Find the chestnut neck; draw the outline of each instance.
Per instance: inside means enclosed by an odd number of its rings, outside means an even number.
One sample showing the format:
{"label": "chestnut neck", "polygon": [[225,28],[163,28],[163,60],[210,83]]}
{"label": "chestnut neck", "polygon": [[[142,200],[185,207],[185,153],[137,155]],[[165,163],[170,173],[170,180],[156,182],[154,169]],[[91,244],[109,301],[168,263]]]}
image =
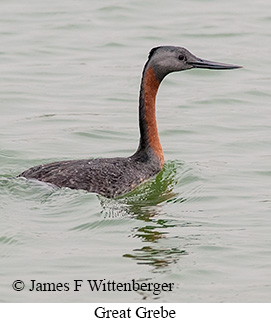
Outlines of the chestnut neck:
{"label": "chestnut neck", "polygon": [[162,169],[164,162],[164,157],[163,152],[158,133],[156,118],[156,111],[155,106],[156,96],[159,86],[161,82],[157,78],[155,74],[154,69],[146,64],[143,72],[141,84],[139,103],[139,117],[140,137],[140,141],[138,151],[147,151],[151,149],[159,159]]}

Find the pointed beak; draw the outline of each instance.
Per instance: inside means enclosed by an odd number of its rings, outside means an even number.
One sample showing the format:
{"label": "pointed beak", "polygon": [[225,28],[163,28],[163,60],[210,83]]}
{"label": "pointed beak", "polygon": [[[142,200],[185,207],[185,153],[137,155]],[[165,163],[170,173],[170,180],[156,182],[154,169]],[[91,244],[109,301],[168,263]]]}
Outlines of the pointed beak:
{"label": "pointed beak", "polygon": [[242,68],[242,66],[235,65],[222,63],[205,60],[197,57],[194,57],[191,61],[187,62],[190,64],[195,68],[215,69],[218,70],[233,69]]}

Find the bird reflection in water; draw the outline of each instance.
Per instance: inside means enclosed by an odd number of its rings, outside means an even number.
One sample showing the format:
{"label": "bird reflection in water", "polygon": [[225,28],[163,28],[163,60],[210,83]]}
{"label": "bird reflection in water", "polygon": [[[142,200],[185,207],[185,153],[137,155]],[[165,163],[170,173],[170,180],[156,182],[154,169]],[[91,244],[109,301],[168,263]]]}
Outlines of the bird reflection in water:
{"label": "bird reflection in water", "polygon": [[[184,248],[165,246],[163,241],[167,241],[168,246],[170,233],[170,229],[180,225],[180,223],[173,219],[170,219],[166,214],[163,219],[162,205],[173,199],[177,196],[173,189],[177,181],[176,175],[177,168],[181,166],[174,162],[170,162],[165,165],[164,169],[155,179],[144,184],[133,192],[119,199],[111,200],[101,198],[100,201],[103,208],[103,214],[105,218],[127,217],[135,219],[137,225],[132,228],[129,236],[135,238],[140,239],[143,244],[141,248],[134,249],[129,253],[124,254],[123,257],[134,259],[140,265],[149,265],[154,267],[154,270],[166,270],[166,267],[178,261],[180,257],[187,254]],[[185,201],[185,199],[180,200]]]}
{"label": "bird reflection in water", "polygon": [[139,220],[144,221],[144,225],[133,228],[132,236],[140,239],[144,244],[144,246],[140,248],[134,249],[132,253],[122,255],[125,257],[134,259],[140,265],[149,265],[153,266],[157,269],[164,268],[173,263],[176,263],[182,255],[186,255],[187,253],[185,250],[177,247],[165,247],[160,243],[165,239],[167,239],[170,234],[169,229],[178,225],[172,220],[159,219],[155,219],[156,214],[152,214],[147,212],[143,215],[138,215],[136,218]]}

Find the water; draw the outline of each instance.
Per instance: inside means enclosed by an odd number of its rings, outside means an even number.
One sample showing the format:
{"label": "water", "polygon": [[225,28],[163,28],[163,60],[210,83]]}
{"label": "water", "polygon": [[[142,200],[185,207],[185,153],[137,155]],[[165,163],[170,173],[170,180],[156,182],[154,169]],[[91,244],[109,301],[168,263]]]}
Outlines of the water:
{"label": "water", "polygon": [[[1,39],[0,64],[1,73],[0,84],[1,92],[0,209],[1,215],[0,248],[1,302],[141,302],[270,302],[271,244],[270,232],[271,218],[270,149],[271,145],[270,72],[270,56],[271,4],[268,0],[252,1],[148,1],[24,1],[1,1],[0,35]],[[159,176],[125,197],[114,200],[108,200],[86,192],[66,189],[57,190],[49,186],[14,178],[18,173],[34,165],[58,160],[93,157],[126,156],[133,153],[138,144],[137,101],[141,70],[150,48],[161,44],[182,45],[203,58],[246,66],[243,70],[229,71],[196,70],[170,75],[164,82],[158,94],[158,113],[159,129],[166,160],[165,168]],[[175,283],[173,290],[155,295],[151,292],[91,292],[85,283],[78,292],[72,291],[30,292],[31,281],[73,284],[74,280],[103,279],[119,282]],[[12,282],[17,279],[24,280],[26,289],[18,293],[12,289]]]}

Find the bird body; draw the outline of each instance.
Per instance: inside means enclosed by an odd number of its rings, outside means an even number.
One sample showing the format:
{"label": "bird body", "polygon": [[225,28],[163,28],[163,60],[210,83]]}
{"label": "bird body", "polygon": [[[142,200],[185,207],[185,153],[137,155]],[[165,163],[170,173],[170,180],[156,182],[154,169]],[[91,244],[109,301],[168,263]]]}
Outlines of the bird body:
{"label": "bird body", "polygon": [[103,158],[62,161],[36,166],[29,169],[20,174],[19,177],[23,177],[53,184],[59,187],[68,187],[72,189],[81,189],[99,194],[110,198],[125,194],[132,190],[143,182],[156,175],[162,170],[164,163],[164,156],[158,133],[156,118],[155,104],[156,96],[159,86],[166,75],[170,73],[195,68],[224,69],[230,69],[239,68],[240,66],[212,62],[200,59],[195,56],[184,48],[171,46],[161,46],[152,49],[143,70],[140,90],[139,103],[139,119],[140,137],[139,146],[136,152],[130,157]]}
{"label": "bird body", "polygon": [[106,197],[113,197],[127,193],[146,180],[160,172],[162,168],[161,163],[151,150],[150,153],[137,153],[127,158],[123,157],[111,158],[104,158],[77,160],[70,160],[50,163],[33,167],[23,172],[20,176],[31,179],[37,179],[44,182],[51,183],[59,187],[68,187],[74,189],[82,189],[91,192],[97,193]]}

